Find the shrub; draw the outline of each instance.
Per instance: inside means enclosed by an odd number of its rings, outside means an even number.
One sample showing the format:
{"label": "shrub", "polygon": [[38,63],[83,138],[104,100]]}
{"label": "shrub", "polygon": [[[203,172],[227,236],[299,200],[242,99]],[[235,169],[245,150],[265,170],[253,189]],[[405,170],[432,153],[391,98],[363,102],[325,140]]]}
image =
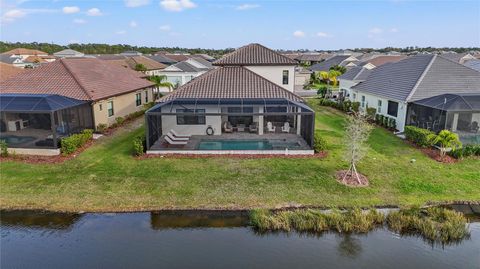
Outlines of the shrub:
{"label": "shrub", "polygon": [[98,124],[96,128],[96,131],[100,133],[105,133],[107,129],[107,125],[102,123],[100,124]]}
{"label": "shrub", "polygon": [[9,153],[8,152],[8,146],[5,140],[0,140],[0,156],[3,157],[8,157]]}
{"label": "shrub", "polygon": [[381,122],[380,119],[382,116],[383,118],[383,115],[377,114],[375,116],[375,123],[379,124]]}
{"label": "shrub", "polygon": [[424,129],[412,126],[406,126],[405,129],[405,133],[406,139],[412,142],[421,147],[428,147],[432,146],[431,136],[436,134],[431,131]]}
{"label": "shrub", "polygon": [[139,156],[143,155],[145,151],[144,152],[145,147],[145,145],[144,147],[146,141],[144,140],[146,139],[145,136],[140,136],[142,135],[135,137],[133,141],[134,154],[137,156]]}
{"label": "shrub", "polygon": [[314,147],[315,152],[320,152],[326,150],[327,144],[327,143],[323,137],[321,136],[320,132],[316,131],[314,135],[314,144],[313,149]]}
{"label": "shrub", "polygon": [[385,116],[383,119],[382,126],[386,127],[387,128],[388,128],[389,118],[390,117]]}
{"label": "shrub", "polygon": [[392,129],[396,129],[396,120],[393,118],[389,118],[388,123],[388,127]]}
{"label": "shrub", "polygon": [[449,155],[454,158],[458,159],[462,159],[463,157],[476,156],[480,156],[480,145],[470,145],[469,143],[469,145],[451,150],[448,154]]}
{"label": "shrub", "polygon": [[349,100],[347,100],[343,102],[343,111],[347,112],[351,111],[352,106],[352,102]]}
{"label": "shrub", "polygon": [[117,117],[115,120],[117,125],[120,125],[124,123],[125,121],[126,120],[122,117]]}
{"label": "shrub", "polygon": [[376,115],[376,109],[374,108],[368,107],[367,105],[366,112],[368,120],[374,120]]}
{"label": "shrub", "polygon": [[351,107],[352,111],[355,112],[359,112],[360,102],[352,102]]}
{"label": "shrub", "polygon": [[62,154],[67,155],[73,153],[77,149],[81,147],[92,138],[93,134],[93,130],[89,129],[85,129],[80,133],[71,135],[68,137],[62,139],[61,142],[61,150]]}

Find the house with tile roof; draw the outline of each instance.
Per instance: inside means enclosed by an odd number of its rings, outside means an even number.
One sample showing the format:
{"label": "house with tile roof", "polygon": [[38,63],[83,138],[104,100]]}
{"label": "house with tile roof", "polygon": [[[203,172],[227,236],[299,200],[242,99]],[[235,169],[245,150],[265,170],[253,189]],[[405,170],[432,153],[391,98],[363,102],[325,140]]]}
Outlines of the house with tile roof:
{"label": "house with tile roof", "polygon": [[[203,59],[194,58],[190,58],[185,61],[178,62],[163,69],[158,72],[157,75],[162,75],[166,77],[166,80],[174,85],[174,89],[187,83],[193,79],[205,73],[213,68],[210,62]],[[163,92],[172,90],[166,88],[159,90]]]}
{"label": "house with tile roof", "polygon": [[312,71],[317,72],[324,71],[328,71],[333,67],[337,65],[341,66],[350,67],[356,66],[356,64],[351,64],[358,61],[358,59],[350,55],[335,55],[319,63],[312,65],[309,69]]}
{"label": "house with tile roof", "polygon": [[153,101],[153,83],[143,79],[141,74],[126,68],[116,66],[95,58],[66,58],[46,64],[0,82],[1,93],[0,98],[1,126],[2,136],[6,138],[10,148],[58,149],[58,142],[61,138],[80,131],[86,128],[96,128],[100,125],[108,126],[116,122],[116,119],[143,109],[143,105]]}
{"label": "house with tile roof", "polygon": [[[146,135],[148,152],[154,154],[166,154],[171,153],[190,154],[313,154],[314,111],[305,103],[303,99],[282,85],[281,79],[270,79],[277,75],[282,78],[282,69],[290,70],[297,62],[259,44],[251,44],[240,48],[213,63],[216,67],[180,87],[173,92],[163,97],[160,102],[146,113],[147,130]],[[175,140],[180,134],[185,136],[180,142]]]}
{"label": "house with tile roof", "polygon": [[48,53],[39,50],[31,49],[21,48],[17,48],[3,53],[2,54],[15,56],[17,57],[21,57],[22,59],[26,59],[27,57],[34,56],[38,56],[42,57],[44,56],[48,56]]}
{"label": "house with tile roof", "polygon": [[386,64],[371,70],[371,72],[365,80],[351,87],[352,91],[350,99],[361,103],[361,108],[372,107],[377,108],[377,113],[396,120],[396,129],[403,133],[405,125],[413,125],[438,131],[440,129],[449,129],[467,135],[467,130],[480,122],[480,112],[469,110],[448,114],[443,111],[424,108],[420,111],[414,104],[428,98],[447,94],[460,95],[480,96],[480,73],[459,63],[435,54],[412,56],[397,62]]}
{"label": "house with tile roof", "polygon": [[14,67],[13,65],[0,62],[0,81],[3,81],[17,75],[22,73],[27,70],[18,67]]}
{"label": "house with tile roof", "polygon": [[84,53],[76,51],[77,50],[69,49],[66,49],[53,53],[54,56],[60,58],[65,58],[80,57],[84,57],[85,55]]}
{"label": "house with tile roof", "polygon": [[362,66],[356,66],[346,71],[345,73],[338,77],[339,85],[341,96],[343,98],[350,98],[352,94],[352,90],[351,88],[361,82],[366,80],[371,73],[373,69]]}

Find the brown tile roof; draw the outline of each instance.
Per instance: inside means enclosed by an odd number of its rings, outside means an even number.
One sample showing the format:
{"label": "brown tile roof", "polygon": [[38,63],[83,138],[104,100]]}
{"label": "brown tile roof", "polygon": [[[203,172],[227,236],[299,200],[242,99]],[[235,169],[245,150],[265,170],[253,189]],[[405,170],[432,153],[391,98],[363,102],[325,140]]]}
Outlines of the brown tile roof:
{"label": "brown tile roof", "polygon": [[0,63],[0,81],[3,81],[7,79],[17,75],[24,72],[26,70],[24,69],[15,67],[12,65],[1,62]]}
{"label": "brown tile roof", "polygon": [[3,54],[14,55],[48,55],[48,53],[38,50],[22,48],[18,48],[8,51],[3,53]]}
{"label": "brown tile roof", "polygon": [[235,66],[230,66],[214,69],[196,78],[190,82],[182,86],[172,93],[162,98],[162,101],[167,101],[179,98],[209,98],[234,99],[238,98],[251,99],[261,98],[272,99],[287,99],[292,101],[303,102],[302,98],[247,69],[243,67]]}
{"label": "brown tile roof", "polygon": [[366,62],[370,63],[377,67],[387,63],[393,62],[397,62],[406,58],[408,57],[404,55],[394,56],[389,56],[385,55],[383,56],[378,56],[371,59],[367,61]]}
{"label": "brown tile roof", "polygon": [[231,65],[297,65],[298,62],[270,49],[263,46],[259,44],[254,43],[241,47],[234,51],[224,56],[212,64],[222,66]]}
{"label": "brown tile roof", "polygon": [[41,57],[39,56],[29,56],[23,61],[30,63],[47,63],[47,61]]}
{"label": "brown tile roof", "polygon": [[143,64],[147,69],[148,70],[154,70],[163,69],[167,67],[167,65],[158,62],[144,56],[133,56],[131,57],[127,57],[126,60],[127,64],[131,67],[130,68],[134,69],[137,64]]}
{"label": "brown tile roof", "polygon": [[56,94],[81,100],[99,100],[114,96],[120,95],[140,89],[152,86],[154,84],[139,77],[139,73],[131,70],[113,65],[101,60],[93,58],[66,58],[49,63],[36,68],[21,76],[16,76],[1,82],[0,85],[3,93],[21,93],[44,94]]}

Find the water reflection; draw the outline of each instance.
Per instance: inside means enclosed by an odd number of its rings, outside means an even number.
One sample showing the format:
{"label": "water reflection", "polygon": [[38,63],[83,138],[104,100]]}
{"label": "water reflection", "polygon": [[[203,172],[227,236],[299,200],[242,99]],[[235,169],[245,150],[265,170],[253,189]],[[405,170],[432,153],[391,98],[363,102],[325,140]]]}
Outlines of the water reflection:
{"label": "water reflection", "polygon": [[239,227],[244,227],[248,225],[248,213],[240,211],[239,212],[227,211],[163,211],[159,212],[152,212],[150,215],[151,228],[157,230],[179,228],[200,228],[205,227],[216,228]]}
{"label": "water reflection", "polygon": [[343,239],[339,242],[338,248],[338,251],[340,255],[344,257],[355,258],[360,255],[362,251],[362,247],[361,242],[359,239],[354,237],[350,234],[347,234],[339,236]]}
{"label": "water reflection", "polygon": [[78,214],[68,213],[46,212],[35,211],[25,210],[19,211],[0,211],[0,225],[3,227],[12,227],[27,228],[38,229],[61,230],[67,230],[72,228],[75,223],[81,219],[82,215]]}

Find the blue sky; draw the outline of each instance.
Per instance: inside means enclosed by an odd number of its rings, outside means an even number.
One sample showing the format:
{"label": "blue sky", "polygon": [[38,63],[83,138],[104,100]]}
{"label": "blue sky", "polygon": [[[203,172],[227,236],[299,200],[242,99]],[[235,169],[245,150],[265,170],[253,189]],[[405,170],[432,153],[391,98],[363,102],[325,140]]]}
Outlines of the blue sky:
{"label": "blue sky", "polygon": [[71,1],[53,0],[1,0],[1,40],[6,41],[70,43],[98,43],[142,45],[149,46],[167,46],[217,48],[236,47],[256,41],[274,49],[335,49],[365,47],[379,48],[389,46],[401,47],[410,46],[480,46],[480,0],[450,1],[419,1],[397,0],[343,1],[299,0],[295,1],[279,0],[257,1],[181,0],[106,0],[102,1],[84,0]]}

